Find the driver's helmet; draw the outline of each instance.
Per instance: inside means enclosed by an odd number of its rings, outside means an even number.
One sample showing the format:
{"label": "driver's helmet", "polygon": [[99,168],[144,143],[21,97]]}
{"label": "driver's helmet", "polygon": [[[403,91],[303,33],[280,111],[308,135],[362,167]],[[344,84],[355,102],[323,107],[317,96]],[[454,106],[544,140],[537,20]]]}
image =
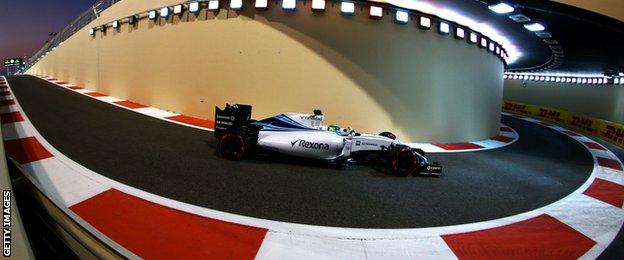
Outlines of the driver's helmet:
{"label": "driver's helmet", "polygon": [[341,128],[337,125],[329,125],[327,129],[328,131],[337,133],[341,133]]}

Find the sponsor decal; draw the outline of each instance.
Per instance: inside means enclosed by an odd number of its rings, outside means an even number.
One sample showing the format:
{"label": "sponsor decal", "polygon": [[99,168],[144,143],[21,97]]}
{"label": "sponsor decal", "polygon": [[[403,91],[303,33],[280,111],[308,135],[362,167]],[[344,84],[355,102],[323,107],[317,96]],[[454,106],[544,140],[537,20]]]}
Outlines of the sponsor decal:
{"label": "sponsor decal", "polygon": [[561,113],[557,111],[552,110],[543,108],[540,108],[539,111],[539,117],[545,118],[553,121],[560,122],[562,121],[560,117],[561,115]]}
{"label": "sponsor decal", "polygon": [[217,115],[216,118],[219,119],[229,120],[234,121],[235,119],[235,117],[233,116],[227,116]]}
{"label": "sponsor decal", "polygon": [[601,136],[602,136],[615,143],[620,145],[620,146],[624,145],[624,128],[609,124],[605,125],[605,130],[601,132]]}
{"label": "sponsor decal", "polygon": [[311,149],[322,150],[329,150],[329,144],[325,143],[310,142],[302,139],[297,139],[299,140],[292,141],[291,144],[292,147],[296,147],[295,146]]}
{"label": "sponsor decal", "polygon": [[559,123],[575,130],[579,130],[583,132],[593,134],[621,147],[624,147],[624,125],[609,121],[576,114],[566,111],[553,108],[543,107],[535,105],[519,103],[518,102],[504,101],[503,110],[513,113],[536,117],[550,122]]}
{"label": "sponsor decal", "polygon": [[593,126],[593,120],[591,119],[574,115],[576,116],[572,116],[572,120],[568,123],[572,126],[586,131],[592,133],[596,133],[596,129]]}
{"label": "sponsor decal", "polygon": [[442,168],[442,166],[438,166],[428,165],[426,167],[426,171],[431,172],[441,172]]}
{"label": "sponsor decal", "polygon": [[11,255],[11,190],[4,190],[3,193],[3,257],[10,257]]}

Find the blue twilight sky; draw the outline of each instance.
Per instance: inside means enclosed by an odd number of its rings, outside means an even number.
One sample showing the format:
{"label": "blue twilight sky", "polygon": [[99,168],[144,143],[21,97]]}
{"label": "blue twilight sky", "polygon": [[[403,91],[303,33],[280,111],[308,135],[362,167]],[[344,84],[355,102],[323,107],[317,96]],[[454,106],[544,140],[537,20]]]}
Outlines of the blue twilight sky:
{"label": "blue twilight sky", "polygon": [[[0,0],[0,62],[7,58],[30,56],[37,52],[44,44],[46,40],[52,38],[48,34],[52,32],[58,32],[79,15],[91,7],[97,0]],[[4,74],[5,70],[3,64],[0,64],[0,74]]]}

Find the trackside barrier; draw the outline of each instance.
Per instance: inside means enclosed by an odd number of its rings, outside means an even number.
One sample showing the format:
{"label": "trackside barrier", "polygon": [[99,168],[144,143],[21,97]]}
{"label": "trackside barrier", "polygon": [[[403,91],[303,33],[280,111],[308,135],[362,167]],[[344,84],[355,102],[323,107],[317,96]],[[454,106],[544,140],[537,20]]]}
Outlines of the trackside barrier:
{"label": "trackside barrier", "polygon": [[536,117],[542,120],[564,125],[572,129],[597,136],[605,140],[622,148],[624,148],[624,125],[605,120],[599,119],[562,110],[530,104],[511,101],[504,101],[503,106],[503,111],[510,113]]}
{"label": "trackside barrier", "polygon": [[[0,141],[0,187],[3,193],[2,213],[3,225],[3,236],[2,255],[4,258],[9,257],[19,259],[35,259],[22,222],[15,198],[15,194],[7,166],[6,156],[4,148],[4,143]],[[5,224],[5,221],[8,215],[9,222]],[[2,131],[0,127],[0,138],[2,135]],[[0,81],[4,81],[4,78],[0,77]],[[7,232],[9,232],[7,237]]]}

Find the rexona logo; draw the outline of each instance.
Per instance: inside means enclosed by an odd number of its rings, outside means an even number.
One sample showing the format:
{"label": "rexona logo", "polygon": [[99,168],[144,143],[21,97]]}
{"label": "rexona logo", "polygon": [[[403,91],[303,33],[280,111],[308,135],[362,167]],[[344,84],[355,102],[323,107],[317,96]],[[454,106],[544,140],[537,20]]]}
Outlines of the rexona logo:
{"label": "rexona logo", "polygon": [[295,147],[295,145],[302,147],[311,149],[324,150],[329,150],[329,144],[323,143],[310,142],[302,139],[299,139],[291,142],[292,147]]}

